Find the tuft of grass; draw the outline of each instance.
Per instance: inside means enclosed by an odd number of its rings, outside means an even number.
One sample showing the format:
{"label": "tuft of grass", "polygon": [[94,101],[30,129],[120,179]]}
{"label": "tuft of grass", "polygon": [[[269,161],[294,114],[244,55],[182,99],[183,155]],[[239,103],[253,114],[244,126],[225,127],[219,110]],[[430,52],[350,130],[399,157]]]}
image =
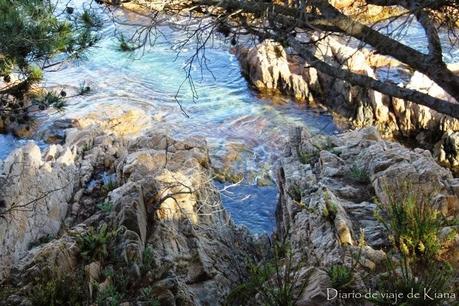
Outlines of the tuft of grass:
{"label": "tuft of grass", "polygon": [[296,184],[292,184],[287,192],[287,193],[294,201],[299,202],[301,201],[302,196],[302,192],[300,187]]}
{"label": "tuft of grass", "polygon": [[144,250],[142,257],[141,270],[144,275],[146,273],[153,268],[154,264],[154,255],[153,248],[151,245],[147,245]]}
{"label": "tuft of grass", "polygon": [[39,66],[35,65],[29,65],[27,69],[28,77],[28,81],[33,83],[40,82],[43,78],[43,71]]}
{"label": "tuft of grass", "polygon": [[97,208],[103,212],[104,213],[110,213],[112,211],[113,207],[113,203],[109,201],[104,201],[104,202],[97,204]]}
{"label": "tuft of grass", "polygon": [[[451,224],[444,218],[438,210],[432,207],[432,195],[427,194],[418,188],[404,184],[400,184],[396,192],[386,191],[387,198],[387,202],[378,204],[379,211],[376,213],[376,217],[384,226],[389,234],[389,238],[394,247],[403,254],[408,257],[413,256],[421,256],[426,258],[437,257],[442,249],[442,245],[447,243],[447,241],[440,239],[440,231],[445,227]],[[452,239],[452,236],[446,238],[447,240]]]}
{"label": "tuft of grass", "polygon": [[98,260],[102,261],[104,259],[108,256],[108,249],[109,245],[116,237],[118,233],[117,231],[109,230],[107,225],[108,224],[104,223],[96,230],[92,227],[86,232],[77,236],[77,243],[82,257],[88,260]]}
{"label": "tuft of grass", "polygon": [[318,158],[319,154],[319,152],[318,151],[312,152],[308,152],[298,151],[298,155],[299,161],[303,164],[309,164],[313,162],[314,160]]}
{"label": "tuft of grass", "polygon": [[346,288],[348,286],[352,283],[353,279],[353,272],[351,268],[347,266],[341,264],[337,264],[330,267],[327,271],[327,273],[331,281],[332,287],[336,289]]}
{"label": "tuft of grass", "polygon": [[369,183],[370,181],[370,179],[367,172],[364,168],[361,168],[354,164],[350,169],[349,171],[349,175],[352,180],[358,183],[365,184]]}
{"label": "tuft of grass", "polygon": [[293,253],[289,247],[285,242],[281,243],[278,242],[274,244],[273,257],[259,264],[250,266],[250,275],[246,282],[242,283],[231,291],[227,298],[227,305],[254,305],[256,299],[257,304],[268,305],[277,305],[294,306],[299,299],[308,283],[309,275],[305,275],[305,279],[300,283],[300,273],[304,266],[304,262],[298,262],[293,258]]}
{"label": "tuft of grass", "polygon": [[330,198],[330,194],[329,196],[328,191],[325,191],[324,194],[325,206],[322,211],[322,214],[325,219],[329,220],[329,222],[333,223],[335,219],[338,212],[338,210],[336,205]]}

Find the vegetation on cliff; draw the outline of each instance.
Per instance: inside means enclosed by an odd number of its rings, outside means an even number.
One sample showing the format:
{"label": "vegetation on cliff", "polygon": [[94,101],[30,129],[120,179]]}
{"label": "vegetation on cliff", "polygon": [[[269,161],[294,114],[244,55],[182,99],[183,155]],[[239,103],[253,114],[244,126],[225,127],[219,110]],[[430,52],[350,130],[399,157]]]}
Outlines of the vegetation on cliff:
{"label": "vegetation on cliff", "polygon": [[30,89],[43,79],[45,71],[56,69],[66,61],[81,59],[88,48],[94,46],[98,39],[96,32],[101,23],[91,9],[85,9],[81,12],[77,12],[73,7],[68,6],[59,11],[60,1],[38,0],[0,0],[0,77],[4,78],[0,84],[0,130],[9,124],[14,122],[22,124],[28,121],[34,108],[40,110],[50,106],[61,108],[66,92],[57,93],[36,91],[30,95]]}

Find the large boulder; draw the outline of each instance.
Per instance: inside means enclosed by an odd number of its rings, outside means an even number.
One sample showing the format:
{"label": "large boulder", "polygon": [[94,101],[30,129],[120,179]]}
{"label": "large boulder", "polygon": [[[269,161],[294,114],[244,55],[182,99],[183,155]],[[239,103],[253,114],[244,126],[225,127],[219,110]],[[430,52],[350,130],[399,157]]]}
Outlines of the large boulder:
{"label": "large boulder", "polygon": [[238,56],[243,71],[251,82],[259,91],[269,93],[280,93],[290,95],[299,100],[308,100],[313,97],[310,95],[309,88],[302,76],[291,72],[291,68],[285,50],[281,44],[270,40],[266,40],[254,47],[248,50],[243,48],[238,49]]}

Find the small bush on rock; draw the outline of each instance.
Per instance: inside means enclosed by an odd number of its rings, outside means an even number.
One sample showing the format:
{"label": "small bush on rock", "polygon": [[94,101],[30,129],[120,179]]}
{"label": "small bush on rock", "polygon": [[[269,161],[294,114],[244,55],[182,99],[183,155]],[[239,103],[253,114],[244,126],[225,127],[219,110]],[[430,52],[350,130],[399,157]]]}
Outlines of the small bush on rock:
{"label": "small bush on rock", "polygon": [[[396,249],[407,257],[421,256],[425,258],[430,258],[438,256],[443,244],[448,242],[440,239],[440,231],[445,227],[450,225],[437,209],[432,206],[432,196],[405,184],[401,184],[396,192],[386,192],[388,202],[379,204],[379,211],[376,216],[386,229],[390,240]],[[451,235],[447,240],[452,239]]]}
{"label": "small bush on rock", "polygon": [[[440,256],[444,245],[448,245],[448,241],[452,239],[452,235],[443,239],[440,238],[440,232],[444,227],[449,225],[445,218],[432,205],[432,195],[409,184],[398,184],[397,192],[386,190],[387,201],[378,205],[380,210],[376,216],[386,229],[394,251],[387,258],[386,271],[379,278],[377,289],[381,292],[397,292],[403,294],[403,298],[397,301],[397,305],[449,305],[452,288],[454,272],[449,263],[444,261]],[[379,297],[372,300],[373,303],[380,305],[394,305],[394,300]]]}
{"label": "small bush on rock", "polygon": [[74,306],[85,305],[87,298],[87,293],[85,289],[87,287],[85,283],[82,271],[76,271],[62,278],[55,275],[49,277],[47,281],[43,281],[41,280],[34,283],[28,295],[28,297],[34,306],[58,306],[65,305]]}
{"label": "small bush on rock", "polygon": [[117,231],[109,231],[107,224],[103,223],[97,231],[92,227],[86,232],[77,236],[77,243],[79,247],[82,257],[89,260],[101,260],[105,259],[108,255],[108,246],[117,235]]}
{"label": "small bush on rock", "polygon": [[[281,243],[274,244],[273,257],[259,264],[252,265],[250,269],[250,275],[247,281],[238,286],[228,295],[227,300],[228,305],[259,305],[282,306],[294,306],[306,287],[308,275],[301,276],[300,273],[304,266],[304,262],[297,262],[294,258],[293,253],[285,242]],[[306,278],[300,281],[300,276]]]}
{"label": "small bush on rock", "polygon": [[332,287],[336,289],[345,288],[349,285],[350,285],[353,280],[353,271],[348,267],[344,265],[338,264],[330,267],[327,271],[328,276],[329,276],[331,281]]}
{"label": "small bush on rock", "polygon": [[352,180],[358,183],[365,184],[369,183],[370,179],[367,172],[364,168],[360,168],[360,167],[354,164],[350,169],[349,171],[349,175]]}

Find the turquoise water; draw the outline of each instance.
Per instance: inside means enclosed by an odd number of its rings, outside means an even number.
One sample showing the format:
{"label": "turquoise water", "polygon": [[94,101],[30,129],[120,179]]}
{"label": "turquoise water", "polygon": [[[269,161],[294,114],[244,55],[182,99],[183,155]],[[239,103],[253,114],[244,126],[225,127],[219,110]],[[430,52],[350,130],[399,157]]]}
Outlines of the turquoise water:
{"label": "turquoise water", "polygon": [[[119,48],[119,42],[115,37],[115,33],[123,33],[127,36],[136,29],[119,25],[115,27],[105,14],[106,20],[99,45],[89,52],[86,60],[67,64],[57,71],[48,74],[44,85],[57,90],[64,89],[71,95],[84,83],[92,88],[88,95],[68,98],[65,113],[50,115],[49,121],[86,112],[102,104],[141,108],[155,119],[155,128],[166,131],[173,137],[180,138],[199,136],[207,140],[213,160],[223,159],[228,147],[235,145],[243,148],[243,155],[233,166],[247,173],[272,174],[273,165],[283,148],[289,129],[294,126],[301,126],[314,133],[330,134],[338,131],[330,116],[299,105],[286,98],[268,99],[259,96],[241,75],[239,65],[228,44],[215,36],[206,51],[206,69],[201,70],[199,65],[193,65],[191,71],[198,99],[193,99],[193,92],[187,84],[179,86],[185,79],[186,62],[194,54],[194,46],[190,45],[178,55],[173,46],[187,37],[184,33],[166,26],[158,28],[161,32],[154,45],[134,52],[122,52]],[[252,175],[239,185],[222,193],[223,203],[236,222],[245,225],[255,233],[271,232],[275,224],[274,212],[277,201],[277,191],[275,186],[259,187],[254,184],[256,178]],[[23,143],[10,136],[0,136],[0,158],[4,158],[9,151]],[[420,30],[415,28],[400,36],[400,40],[416,41],[414,47],[424,48],[425,44],[419,36]],[[122,21],[140,21],[136,14],[117,11],[113,13]],[[453,49],[447,56],[449,62],[456,58],[457,49]],[[69,5],[79,8],[85,1],[70,1]],[[177,102],[181,103],[187,116],[181,111]],[[217,188],[223,189],[225,185],[217,183]]]}
{"label": "turquoise water", "polygon": [[6,135],[0,134],[0,160],[4,159],[9,153],[15,149],[20,147],[26,143],[10,135]]}
{"label": "turquoise water", "polygon": [[[46,86],[59,90],[64,88],[71,94],[76,91],[81,83],[88,84],[92,89],[89,95],[81,96],[68,99],[65,113],[51,116],[50,120],[88,111],[101,104],[139,107],[155,118],[155,127],[161,130],[166,130],[172,137],[181,138],[193,136],[204,137],[208,142],[211,156],[214,161],[224,158],[227,146],[236,145],[242,147],[244,153],[233,166],[247,173],[257,173],[270,174],[276,159],[282,151],[289,129],[294,126],[303,126],[312,132],[323,133],[332,133],[337,130],[330,115],[320,113],[286,99],[271,100],[260,97],[250,87],[241,74],[238,62],[227,44],[215,37],[212,47],[206,50],[207,68],[202,71],[198,65],[193,66],[191,72],[198,98],[194,100],[191,88],[186,84],[178,91],[185,77],[184,67],[186,62],[193,53],[192,45],[179,55],[173,50],[173,44],[185,38],[184,33],[165,26],[160,28],[164,36],[160,36],[154,45],[131,53],[122,52],[119,48],[119,42],[114,36],[114,26],[109,22],[104,29],[103,39],[88,55],[85,61],[69,64],[58,71],[47,75]],[[244,224],[255,233],[271,232],[275,224],[274,212],[277,201],[277,191],[275,186],[259,187],[255,185],[256,176],[251,175],[239,186],[231,188],[222,194],[223,203],[237,224]],[[134,29],[125,27],[117,27],[117,30],[127,34]],[[121,19],[137,18],[131,13],[124,15],[118,14]],[[187,115],[182,112],[175,98],[176,94]]]}
{"label": "turquoise water", "polygon": [[[14,150],[21,147],[31,140],[23,139],[19,139],[11,135],[7,134],[0,134],[0,160],[1,160],[5,159],[8,155],[10,153]],[[39,140],[35,142],[39,146],[41,150],[43,150],[48,146],[42,141]]]}

